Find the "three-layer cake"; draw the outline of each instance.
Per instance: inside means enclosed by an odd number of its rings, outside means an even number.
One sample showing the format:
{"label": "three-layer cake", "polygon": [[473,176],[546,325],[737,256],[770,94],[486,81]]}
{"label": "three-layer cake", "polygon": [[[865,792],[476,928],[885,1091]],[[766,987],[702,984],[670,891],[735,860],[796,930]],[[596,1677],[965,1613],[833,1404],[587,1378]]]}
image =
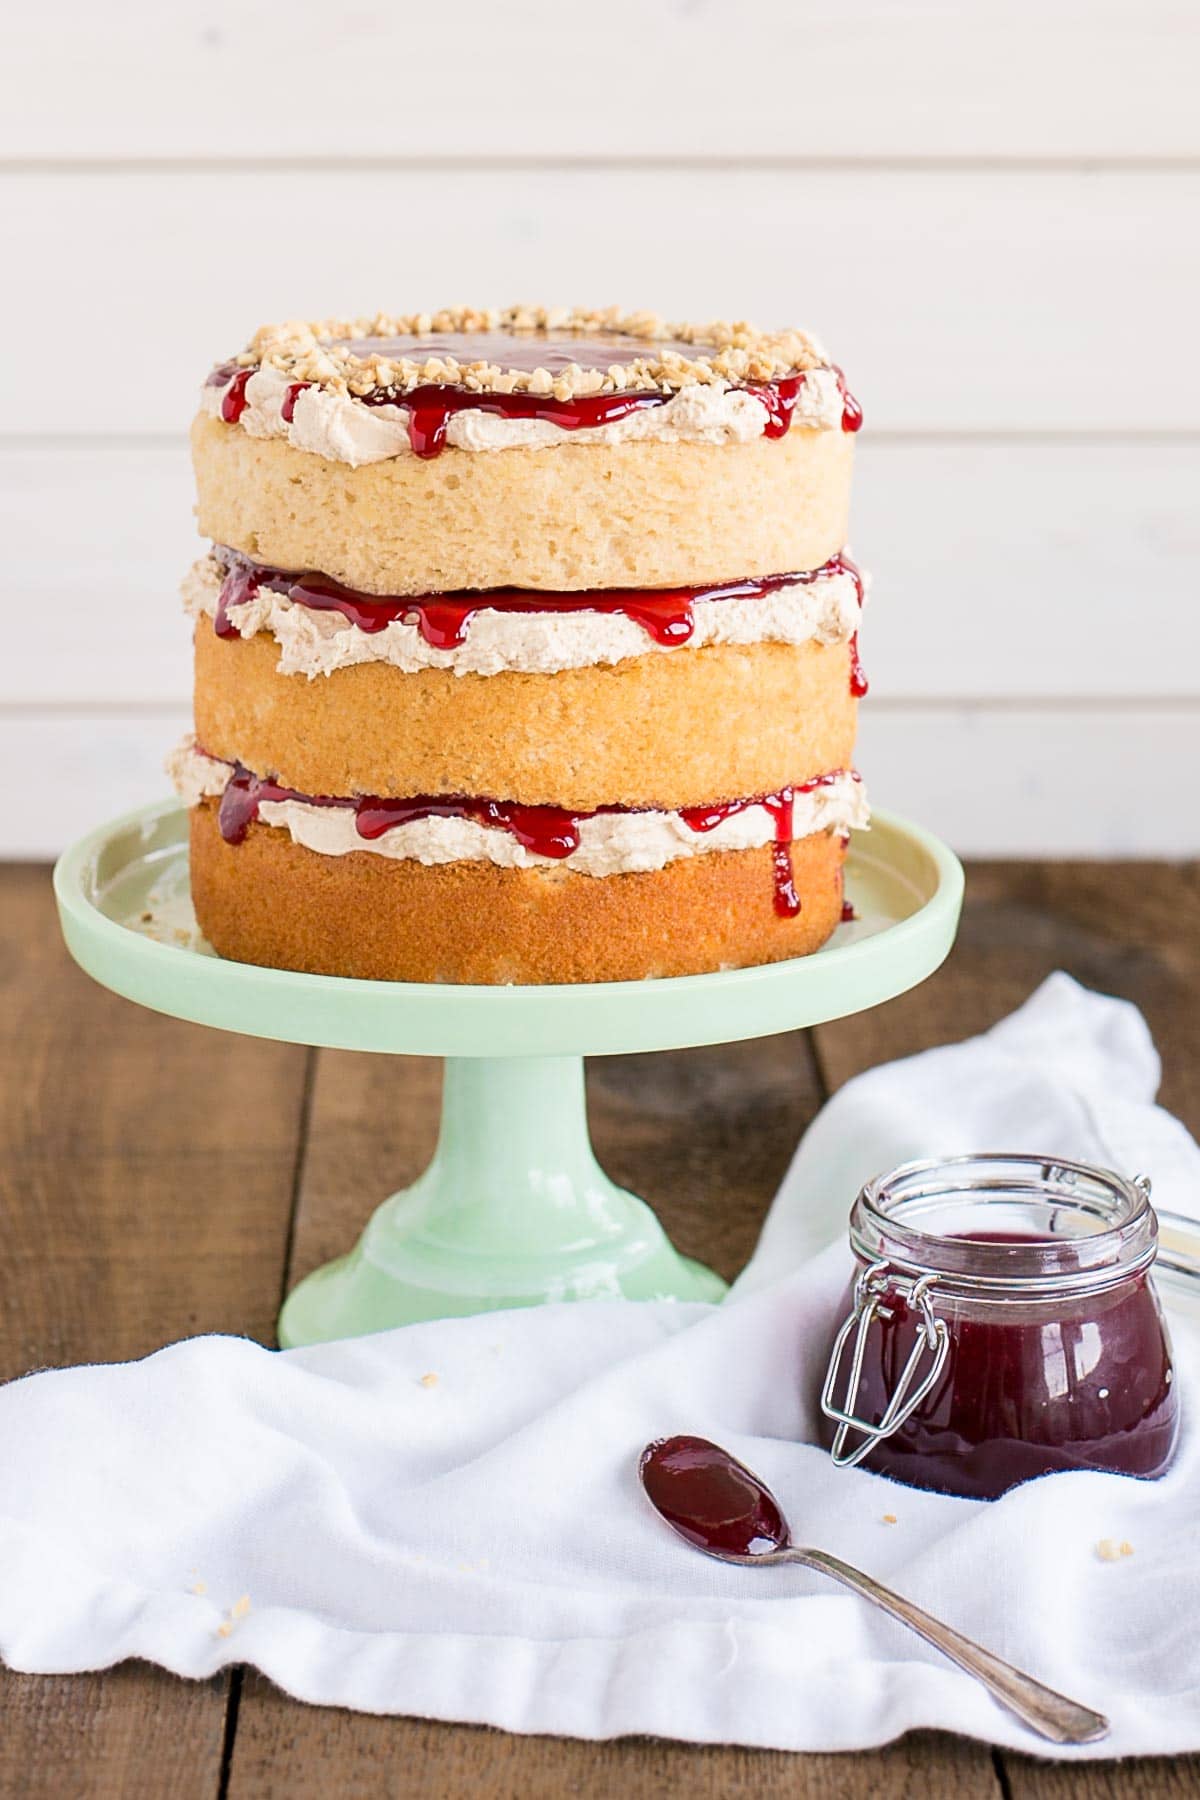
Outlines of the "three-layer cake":
{"label": "three-layer cake", "polygon": [[652,316],[518,310],[272,326],[209,378],[193,433],[201,531],[214,545],[184,585],[196,623],[195,736],[171,760],[191,815],[191,881],[198,923],[219,953],[245,962],[379,979],[481,983],[595,981],[684,974],[800,956],[823,944],[843,916],[842,867],[850,828],[866,823],[866,800],[853,766],[862,578],[844,553],[856,408],[837,370],[802,332],[760,333],[744,325],[664,326]]}

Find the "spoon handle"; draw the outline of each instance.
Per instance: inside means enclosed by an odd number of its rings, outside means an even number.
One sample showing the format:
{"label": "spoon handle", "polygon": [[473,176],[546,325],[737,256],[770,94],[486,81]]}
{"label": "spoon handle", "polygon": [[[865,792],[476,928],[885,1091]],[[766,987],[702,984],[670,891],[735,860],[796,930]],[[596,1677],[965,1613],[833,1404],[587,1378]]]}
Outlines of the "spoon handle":
{"label": "spoon handle", "polygon": [[1094,1742],[1108,1735],[1109,1723],[1104,1715],[1069,1699],[991,1653],[861,1571],[822,1550],[792,1546],[780,1554],[788,1559],[798,1561],[827,1575],[903,1623],[982,1684],[1006,1707],[1041,1736],[1062,1744]]}

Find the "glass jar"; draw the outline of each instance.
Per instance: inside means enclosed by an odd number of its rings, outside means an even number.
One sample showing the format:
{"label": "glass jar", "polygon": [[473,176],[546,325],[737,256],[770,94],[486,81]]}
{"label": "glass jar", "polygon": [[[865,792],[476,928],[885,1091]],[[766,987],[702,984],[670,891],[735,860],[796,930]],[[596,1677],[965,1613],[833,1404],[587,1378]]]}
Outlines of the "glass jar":
{"label": "glass jar", "polygon": [[833,1345],[821,1404],[824,1438],[839,1466],[864,1465],[911,1485],[978,1498],[995,1498],[1020,1482],[1057,1470],[1098,1469],[1147,1478],[1164,1474],[1174,1452],[1179,1416],[1169,1342],[1150,1274],[1158,1240],[1149,1182],[1081,1164],[1023,1155],[981,1154],[904,1165],[864,1186],[851,1211],[849,1236],[858,1269],[847,1318]]}

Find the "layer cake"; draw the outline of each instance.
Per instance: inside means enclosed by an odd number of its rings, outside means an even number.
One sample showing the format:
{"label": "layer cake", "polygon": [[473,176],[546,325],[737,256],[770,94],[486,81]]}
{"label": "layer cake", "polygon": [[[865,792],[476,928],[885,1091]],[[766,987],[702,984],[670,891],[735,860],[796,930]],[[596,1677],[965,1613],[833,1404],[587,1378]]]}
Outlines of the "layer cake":
{"label": "layer cake", "polygon": [[266,965],[378,979],[485,983],[619,980],[693,973],[807,954],[827,940],[843,915],[842,867],[850,829],[867,823],[866,795],[852,764],[857,702],[866,688],[856,650],[864,585],[844,549],[857,407],[837,370],[807,335],[726,324],[668,326],[648,315],[517,310],[269,326],[209,377],[192,433],[201,531],[213,544],[183,585],[195,625],[195,735],[172,756],[175,783],[191,808],[191,881],[199,925],[221,955]]}

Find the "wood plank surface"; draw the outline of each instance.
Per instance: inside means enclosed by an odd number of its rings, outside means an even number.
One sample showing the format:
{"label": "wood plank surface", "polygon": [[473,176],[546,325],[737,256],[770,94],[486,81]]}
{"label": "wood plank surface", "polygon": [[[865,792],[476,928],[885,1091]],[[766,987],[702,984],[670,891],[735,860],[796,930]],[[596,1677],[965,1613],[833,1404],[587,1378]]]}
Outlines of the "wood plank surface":
{"label": "wood plank surface", "polygon": [[[40,343],[69,344],[79,336],[78,270],[110,270],[119,244],[120,274],[88,284],[87,340],[102,344],[113,380],[78,381],[60,398],[38,356],[13,356],[4,364],[4,434],[65,438],[143,432],[177,434],[194,412],[197,389],[214,361],[234,353],[263,321],[393,307],[507,304],[534,291],[548,302],[651,307],[671,318],[799,321],[827,339],[874,431],[1194,434],[1200,410],[1200,361],[1191,354],[1200,293],[1200,249],[1184,222],[1200,211],[1200,168],[1063,170],[855,169],[536,168],[519,176],[496,166],[222,171],[203,164],[177,169],[0,175],[0,230],[10,264],[22,271],[22,301],[8,328],[19,343],[36,317]],[[354,243],[352,277],[342,256],[297,254],[332,219],[339,244]],[[396,220],[406,242],[436,247],[436,278],[397,251]],[[1142,352],[1139,322],[1152,321],[1153,355]]]}
{"label": "wood plank surface", "polygon": [[1161,1102],[1200,1136],[1200,902],[1196,865],[1152,863],[995,863],[974,864],[968,871],[967,900],[956,946],[942,969],[924,985],[881,1008],[818,1027],[814,1033],[822,1074],[831,1092],[863,1068],[981,1032],[1013,1010],[1057,967],[1066,970],[1087,986],[1132,1000],[1144,1013],[1163,1060]]}
{"label": "wood plank surface", "polygon": [[526,156],[853,157],[1166,157],[1200,152],[1193,96],[1198,60],[1188,10],[1167,0],[936,0],[612,0],[601,16],[581,13],[577,26],[557,0],[525,0],[504,8],[466,0],[450,29],[437,9],[356,7],[332,17],[316,0],[293,0],[286,10],[259,0],[179,0],[171,7],[131,0],[107,15],[75,0],[55,10],[26,8],[15,16],[7,48],[0,153],[8,157],[307,158]]}
{"label": "wood plank surface", "polygon": [[[140,1356],[188,1334],[217,1329],[270,1338],[282,1279],[306,1052],[238,1039],[152,1015],[100,989],[69,961],[59,936],[47,869],[8,866],[0,869],[0,1262],[5,1302],[0,1312],[0,1379],[38,1367]],[[140,1664],[92,1675],[50,1678],[0,1675],[0,1793],[18,1800],[205,1800],[219,1791],[229,1679],[187,1684]]]}
{"label": "wood plank surface", "polygon": [[1193,1800],[1200,1788],[1200,1757],[1130,1759],[1120,1762],[1077,1764],[1049,1764],[1030,1758],[1004,1754],[1003,1769],[1007,1785],[1005,1800]]}
{"label": "wood plank surface", "polygon": [[270,1340],[283,1277],[306,1050],[204,1030],[140,1009],[100,988],[69,961],[59,935],[47,870],[0,868],[3,920],[0,954],[0,1265],[5,1275],[5,1303],[0,1316],[0,1368],[7,1377],[41,1366],[138,1357],[194,1332],[227,1331]]}
{"label": "wood plank surface", "polygon": [[1004,1800],[989,1754],[978,1747],[940,1734],[920,1733],[882,1750],[854,1755],[793,1755],[728,1747],[697,1747],[635,1737],[600,1743],[542,1737],[517,1737],[483,1728],[349,1714],[331,1709],[310,1709],[304,1713],[259,1676],[249,1676],[244,1687],[228,1800],[367,1800],[564,1800],[757,1800],[942,1800]]}

